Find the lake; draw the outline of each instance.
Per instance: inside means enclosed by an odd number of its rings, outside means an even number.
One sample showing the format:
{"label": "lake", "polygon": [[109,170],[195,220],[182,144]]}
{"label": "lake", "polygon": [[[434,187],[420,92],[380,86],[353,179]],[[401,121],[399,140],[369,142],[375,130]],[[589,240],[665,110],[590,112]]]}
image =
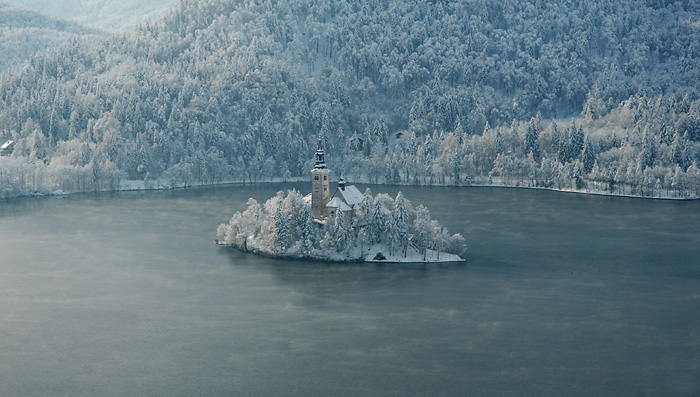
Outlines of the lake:
{"label": "lake", "polygon": [[373,193],[402,191],[414,205],[424,204],[445,227],[464,236],[469,246],[466,263],[438,265],[401,265],[333,264],[264,258],[214,245],[216,228],[253,197],[263,202],[277,191],[293,187],[308,192],[308,184],[268,184],[168,191],[91,194],[0,202],[0,395],[295,395],[386,396],[427,395],[688,396],[700,394],[700,203],[582,195],[523,189],[371,186]]}

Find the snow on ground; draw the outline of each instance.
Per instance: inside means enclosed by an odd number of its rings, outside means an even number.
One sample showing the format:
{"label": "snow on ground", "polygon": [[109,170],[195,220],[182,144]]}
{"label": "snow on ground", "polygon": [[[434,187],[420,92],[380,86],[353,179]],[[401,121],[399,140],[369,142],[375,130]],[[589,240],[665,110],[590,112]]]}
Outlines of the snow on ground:
{"label": "snow on ground", "polygon": [[[315,250],[313,255],[306,257],[298,252],[286,252],[274,253],[261,249],[258,244],[253,243],[248,246],[248,252],[255,254],[282,259],[286,258],[299,259],[307,259],[332,262],[359,262],[382,263],[436,263],[459,262],[466,262],[466,260],[456,255],[443,252],[438,253],[437,251],[427,250],[425,258],[413,247],[409,247],[405,258],[402,252],[394,252],[393,255],[389,255],[390,249],[384,244],[376,244],[365,250],[366,254],[361,258],[348,256],[335,252]],[[216,245],[227,246],[223,242],[216,240]],[[378,259],[383,256],[384,259]]]}
{"label": "snow on ground", "polygon": [[[450,262],[464,262],[466,260],[456,255],[443,252],[438,253],[437,251],[427,250],[425,257],[413,247],[408,247],[407,253],[405,258],[402,252],[394,252],[390,256],[388,247],[382,244],[377,244],[366,250],[367,252],[364,258],[364,262],[387,263],[427,263]],[[386,258],[384,259],[379,259],[378,257],[380,253]]]}

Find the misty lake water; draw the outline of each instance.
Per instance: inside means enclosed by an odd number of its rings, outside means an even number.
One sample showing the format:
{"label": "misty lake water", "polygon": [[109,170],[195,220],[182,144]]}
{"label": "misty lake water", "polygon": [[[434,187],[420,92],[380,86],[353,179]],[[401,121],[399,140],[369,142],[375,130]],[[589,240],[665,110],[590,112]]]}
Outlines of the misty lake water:
{"label": "misty lake water", "polygon": [[217,226],[245,207],[248,196],[262,201],[291,186],[306,192],[307,184],[271,184],[171,191],[73,195],[61,198],[27,199],[0,202],[0,395],[397,395],[700,395],[700,203],[591,196],[544,191],[490,188],[372,187],[373,192],[403,193],[415,205],[423,203],[449,231],[462,233],[469,245],[466,263],[443,265],[394,265],[338,264],[275,260],[213,245]]}

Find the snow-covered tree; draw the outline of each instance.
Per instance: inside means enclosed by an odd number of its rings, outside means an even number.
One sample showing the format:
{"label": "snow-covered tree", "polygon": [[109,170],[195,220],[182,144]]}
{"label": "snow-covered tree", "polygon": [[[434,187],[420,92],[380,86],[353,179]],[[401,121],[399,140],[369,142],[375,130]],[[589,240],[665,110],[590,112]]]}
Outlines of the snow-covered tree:
{"label": "snow-covered tree", "polygon": [[540,156],[539,135],[535,120],[533,117],[528,123],[525,141],[525,151],[533,154],[534,161],[539,161]]}
{"label": "snow-covered tree", "polygon": [[282,214],[282,207],[278,205],[274,220],[275,225],[276,241],[276,248],[286,251],[290,244],[290,239],[289,226],[288,222],[287,217]]}

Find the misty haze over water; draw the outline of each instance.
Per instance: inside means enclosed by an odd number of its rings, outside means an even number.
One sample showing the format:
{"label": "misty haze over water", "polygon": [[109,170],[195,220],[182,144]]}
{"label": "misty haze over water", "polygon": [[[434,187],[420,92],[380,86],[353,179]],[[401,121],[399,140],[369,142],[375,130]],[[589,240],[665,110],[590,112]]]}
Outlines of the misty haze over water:
{"label": "misty haze over water", "polygon": [[268,259],[213,245],[216,226],[244,207],[248,196],[263,200],[286,188],[309,189],[305,184],[273,184],[145,193],[89,194],[50,199],[20,199],[0,205],[0,358],[0,395],[294,394],[299,395],[696,395],[700,389],[700,203],[617,198],[515,189],[372,187],[374,193],[402,191],[415,205],[424,204],[450,231],[462,233],[469,245],[466,265],[345,265]]}

